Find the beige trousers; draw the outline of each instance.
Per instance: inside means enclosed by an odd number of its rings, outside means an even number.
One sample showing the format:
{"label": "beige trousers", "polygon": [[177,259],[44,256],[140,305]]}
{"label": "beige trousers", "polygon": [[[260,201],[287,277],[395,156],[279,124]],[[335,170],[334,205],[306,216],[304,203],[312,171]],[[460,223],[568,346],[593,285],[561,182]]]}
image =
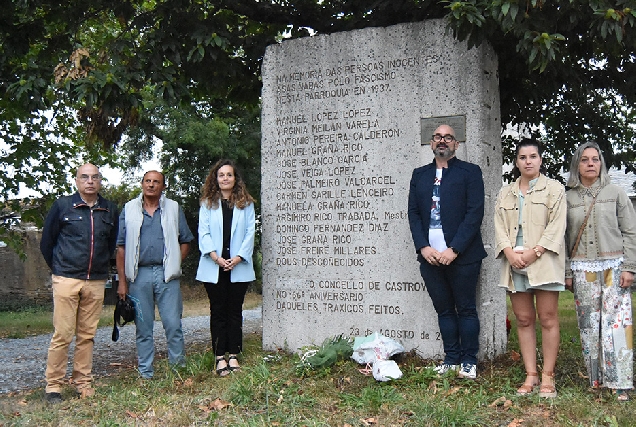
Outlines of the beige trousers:
{"label": "beige trousers", "polygon": [[82,389],[91,388],[94,338],[103,306],[105,280],[86,280],[69,278],[53,275],[52,280],[54,309],[53,316],[54,333],[49,347],[47,365],[45,375],[47,384],[46,393],[60,392],[63,385],[68,363],[68,350],[74,336],[76,337],[72,377],[72,382],[80,393]]}

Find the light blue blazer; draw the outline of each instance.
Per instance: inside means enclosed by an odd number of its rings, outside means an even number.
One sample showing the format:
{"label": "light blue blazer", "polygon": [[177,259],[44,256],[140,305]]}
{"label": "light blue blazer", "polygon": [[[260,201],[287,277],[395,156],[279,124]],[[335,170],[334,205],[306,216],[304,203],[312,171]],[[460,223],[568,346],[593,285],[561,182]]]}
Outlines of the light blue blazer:
{"label": "light blue blazer", "polygon": [[[231,282],[249,282],[255,280],[255,273],[253,265],[253,255],[255,231],[255,213],[254,204],[252,202],[242,210],[234,206],[231,229],[230,252],[231,257],[239,256],[244,259],[231,270]],[[223,247],[223,218],[221,205],[216,209],[211,209],[203,203],[200,208],[198,232],[199,236],[199,247],[201,254],[196,279],[200,281],[217,284],[219,275],[219,266],[211,259],[210,252],[215,251],[220,257]]]}

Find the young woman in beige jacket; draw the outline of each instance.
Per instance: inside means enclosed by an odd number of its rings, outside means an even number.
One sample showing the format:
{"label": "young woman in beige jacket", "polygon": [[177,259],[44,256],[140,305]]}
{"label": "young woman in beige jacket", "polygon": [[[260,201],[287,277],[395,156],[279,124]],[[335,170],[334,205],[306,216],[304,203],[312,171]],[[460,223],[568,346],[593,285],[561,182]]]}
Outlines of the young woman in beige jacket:
{"label": "young woman in beige jacket", "polygon": [[558,315],[558,304],[559,292],[564,290],[565,252],[564,238],[566,223],[565,189],[562,184],[545,176],[542,172],[542,148],[538,140],[524,139],[517,144],[514,171],[517,181],[503,187],[498,194],[495,213],[496,256],[502,260],[500,285],[508,290],[516,320],[520,347],[526,371],[526,378],[522,386],[517,390],[517,394],[524,395],[534,392],[539,385],[536,355],[536,335],[535,328],[537,313],[541,325],[543,362],[542,377],[539,390],[539,397],[556,397],[554,373],[560,338]]}

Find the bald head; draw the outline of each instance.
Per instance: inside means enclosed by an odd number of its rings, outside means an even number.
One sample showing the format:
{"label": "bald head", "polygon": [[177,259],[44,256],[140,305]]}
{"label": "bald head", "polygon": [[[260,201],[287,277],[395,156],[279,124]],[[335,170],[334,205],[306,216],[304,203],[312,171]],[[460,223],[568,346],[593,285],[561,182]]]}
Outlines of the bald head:
{"label": "bald head", "polygon": [[84,201],[88,202],[96,200],[101,187],[101,175],[98,168],[92,164],[88,163],[79,167],[76,176],[76,185],[79,192]]}
{"label": "bald head", "polygon": [[455,153],[459,144],[455,137],[455,132],[453,128],[447,125],[440,125],[434,132],[431,142],[431,148],[437,161],[445,163],[448,160],[455,156]]}
{"label": "bald head", "polygon": [[434,135],[438,134],[443,136],[446,135],[451,135],[455,138],[455,132],[453,128],[451,126],[447,125],[441,125],[434,131]]}

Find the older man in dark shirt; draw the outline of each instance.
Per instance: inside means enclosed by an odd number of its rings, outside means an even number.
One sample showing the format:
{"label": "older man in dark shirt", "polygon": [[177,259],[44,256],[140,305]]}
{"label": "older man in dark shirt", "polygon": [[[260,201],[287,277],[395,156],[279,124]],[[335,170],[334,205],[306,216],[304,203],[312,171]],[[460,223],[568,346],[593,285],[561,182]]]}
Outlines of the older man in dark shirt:
{"label": "older man in dark shirt", "polygon": [[116,206],[99,195],[102,177],[97,167],[91,164],[85,164],[78,169],[76,177],[77,193],[59,198],[50,209],[43,228],[40,248],[44,258],[52,272],[53,308],[53,321],[54,331],[48,352],[45,397],[47,402],[55,404],[62,401],[62,386],[69,383],[65,381],[69,346],[74,336],[76,340],[72,377],[72,383],[81,397],[91,397],[94,393],[92,386],[93,341],[102,309],[104,297],[104,285],[109,276],[111,256],[114,252],[118,228]]}

